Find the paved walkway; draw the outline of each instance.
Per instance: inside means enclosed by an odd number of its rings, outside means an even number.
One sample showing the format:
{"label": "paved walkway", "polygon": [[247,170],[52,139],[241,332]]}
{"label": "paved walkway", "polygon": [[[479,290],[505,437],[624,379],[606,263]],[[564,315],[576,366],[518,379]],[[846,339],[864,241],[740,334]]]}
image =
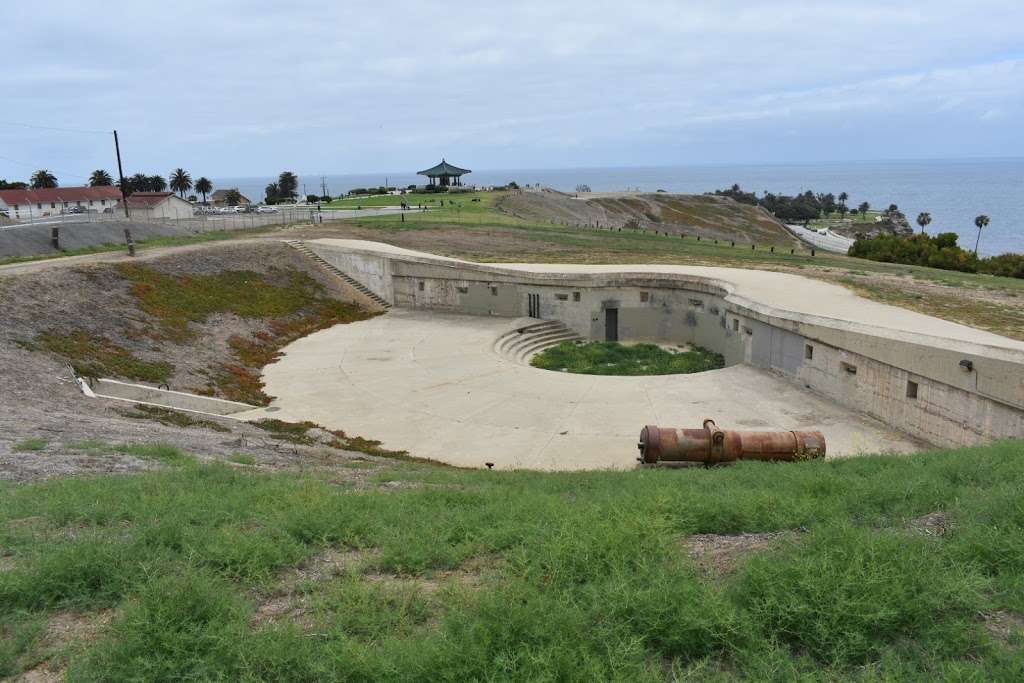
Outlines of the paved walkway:
{"label": "paved walkway", "polygon": [[289,420],[309,420],[356,435],[382,440],[386,447],[453,464],[480,468],[492,461],[497,467],[560,470],[631,467],[635,464],[637,437],[647,423],[698,428],[703,418],[712,417],[724,428],[773,429],[820,429],[826,436],[830,457],[886,450],[909,452],[919,448],[911,439],[771,374],[743,365],[698,374],[649,377],[599,377],[546,371],[512,362],[492,350],[498,336],[521,323],[514,319],[456,315],[396,309],[383,316],[318,332],[286,347],[284,358],[264,370],[268,394],[278,397],[269,408],[237,415],[244,418],[274,417]]}

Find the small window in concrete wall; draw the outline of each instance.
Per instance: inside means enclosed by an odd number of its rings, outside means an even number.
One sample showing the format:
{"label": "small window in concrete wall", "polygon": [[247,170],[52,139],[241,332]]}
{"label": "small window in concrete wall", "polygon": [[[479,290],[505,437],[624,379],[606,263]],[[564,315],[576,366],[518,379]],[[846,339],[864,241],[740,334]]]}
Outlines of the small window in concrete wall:
{"label": "small window in concrete wall", "polygon": [[907,384],[906,395],[907,399],[917,399],[918,395],[918,383],[908,380]]}
{"label": "small window in concrete wall", "polygon": [[703,307],[703,301],[699,299],[695,299],[691,298],[689,301],[690,305],[696,307]]}
{"label": "small window in concrete wall", "polygon": [[424,291],[425,287],[425,282],[423,281],[419,281],[418,284],[418,290],[420,291]]}
{"label": "small window in concrete wall", "polygon": [[581,293],[579,292],[574,292],[573,295],[573,301],[576,302],[580,302],[581,300]]}
{"label": "small window in concrete wall", "polygon": [[457,292],[461,294],[467,294],[468,292],[468,286],[457,286]]}
{"label": "small window in concrete wall", "polygon": [[640,301],[643,302],[648,302],[649,300],[649,292],[645,291],[641,291],[640,294]]}
{"label": "small window in concrete wall", "polygon": [[857,375],[857,366],[844,362],[840,363],[841,370],[850,375]]}
{"label": "small window in concrete wall", "polygon": [[733,322],[732,327],[733,331],[739,331],[740,322],[738,318],[734,319],[733,318]]}
{"label": "small window in concrete wall", "polygon": [[556,299],[562,301],[567,301],[568,299],[568,294],[556,294]]}
{"label": "small window in concrete wall", "polygon": [[804,356],[806,360],[812,360],[814,353],[814,347],[809,344],[805,344],[805,352]]}
{"label": "small window in concrete wall", "polygon": [[497,296],[498,294],[498,290],[497,286],[491,286],[490,288],[492,296]]}

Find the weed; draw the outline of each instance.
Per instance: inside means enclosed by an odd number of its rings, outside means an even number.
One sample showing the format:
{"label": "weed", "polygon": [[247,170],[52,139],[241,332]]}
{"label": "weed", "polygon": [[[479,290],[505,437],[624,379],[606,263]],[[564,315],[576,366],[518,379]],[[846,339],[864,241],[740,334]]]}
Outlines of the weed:
{"label": "weed", "polygon": [[76,373],[80,376],[93,378],[118,377],[156,383],[167,382],[174,369],[171,364],[164,362],[145,361],[138,358],[127,349],[102,336],[80,329],[69,331],[51,329],[38,335],[35,340],[41,348],[61,356],[70,362]]}
{"label": "weed", "polygon": [[142,404],[138,404],[128,411],[119,411],[123,416],[135,419],[145,419],[152,420],[165,425],[186,428],[204,428],[219,432],[231,432],[230,428],[211,420],[200,418],[188,413],[159,406],[154,406]]}
{"label": "weed", "polygon": [[251,466],[256,464],[256,460],[251,454],[235,453],[228,457],[230,462],[238,464],[247,465]]}
{"label": "weed", "polygon": [[657,375],[701,372],[724,367],[724,356],[698,346],[692,351],[671,352],[653,344],[625,345],[613,342],[592,342],[581,344],[574,342],[563,342],[532,357],[531,364],[538,368],[582,374],[609,375]]}
{"label": "weed", "polygon": [[48,440],[38,437],[30,437],[14,444],[13,449],[16,452],[36,452],[44,450],[48,444]]}

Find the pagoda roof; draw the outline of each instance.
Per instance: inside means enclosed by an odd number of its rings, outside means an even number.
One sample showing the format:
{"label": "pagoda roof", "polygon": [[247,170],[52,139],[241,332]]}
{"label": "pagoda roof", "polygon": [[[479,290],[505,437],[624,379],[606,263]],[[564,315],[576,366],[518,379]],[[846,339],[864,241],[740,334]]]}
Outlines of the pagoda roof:
{"label": "pagoda roof", "polygon": [[459,176],[472,172],[468,169],[460,168],[450,164],[443,159],[440,163],[433,167],[425,170],[419,171],[416,175],[424,175],[429,177],[452,176]]}

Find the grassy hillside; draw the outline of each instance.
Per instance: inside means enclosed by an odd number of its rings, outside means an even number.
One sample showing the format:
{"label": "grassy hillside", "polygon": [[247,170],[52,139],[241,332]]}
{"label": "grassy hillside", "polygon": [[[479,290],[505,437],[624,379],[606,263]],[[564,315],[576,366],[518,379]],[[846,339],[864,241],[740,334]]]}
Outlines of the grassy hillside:
{"label": "grassy hillside", "polygon": [[1024,528],[1022,443],[907,457],[873,457],[792,465],[748,464],[723,469],[651,470],[622,473],[498,473],[396,463],[363,480],[261,470],[242,464],[201,465],[171,446],[150,449],[165,469],[141,474],[0,487],[0,677],[28,669],[84,680],[579,680],[1019,680],[1024,670]]}

